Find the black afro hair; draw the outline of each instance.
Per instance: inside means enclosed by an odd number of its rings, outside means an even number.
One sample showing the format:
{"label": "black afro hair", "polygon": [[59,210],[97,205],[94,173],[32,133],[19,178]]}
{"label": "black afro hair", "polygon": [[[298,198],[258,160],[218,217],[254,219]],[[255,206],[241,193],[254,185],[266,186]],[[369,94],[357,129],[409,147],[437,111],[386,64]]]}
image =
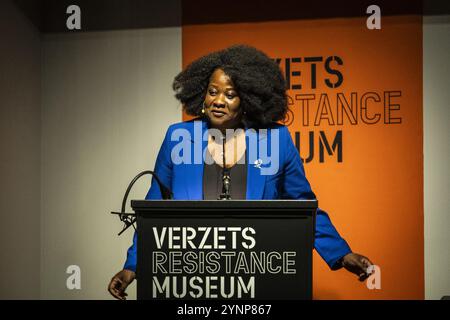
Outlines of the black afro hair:
{"label": "black afro hair", "polygon": [[286,91],[286,83],[282,73],[276,62],[258,49],[244,45],[237,45],[204,56],[194,61],[175,77],[172,88],[176,91],[175,97],[181,102],[186,113],[193,116],[200,116],[210,78],[213,72],[218,68],[222,69],[231,79],[240,98],[244,125],[250,128],[262,128],[284,119],[288,110]]}

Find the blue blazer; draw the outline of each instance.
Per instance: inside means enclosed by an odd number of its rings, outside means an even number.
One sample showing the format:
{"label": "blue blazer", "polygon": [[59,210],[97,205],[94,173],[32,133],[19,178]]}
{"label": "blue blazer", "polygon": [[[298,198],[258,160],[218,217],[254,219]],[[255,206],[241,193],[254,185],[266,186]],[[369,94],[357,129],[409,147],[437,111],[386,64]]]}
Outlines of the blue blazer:
{"label": "blue blazer", "polygon": [[[195,119],[190,121],[173,124],[168,129],[157,157],[154,170],[164,185],[168,186],[172,190],[175,200],[203,200],[203,172],[204,162],[194,159],[194,150],[205,150],[207,143],[202,138],[208,128],[208,123],[200,119]],[[256,166],[249,157],[247,152],[247,181],[246,198],[250,200],[293,199],[312,199],[316,198],[305,176],[303,165],[297,149],[294,145],[287,127],[279,124],[267,129],[265,134],[255,130],[246,130],[246,139],[247,151],[249,150],[249,141],[259,141],[267,138],[268,154],[271,155],[270,148],[274,129],[278,129],[279,143],[279,169],[275,174],[269,175],[261,174],[261,166]],[[339,234],[331,222],[329,216],[325,211],[318,209],[316,215],[315,249],[332,270],[340,267],[335,263],[341,258],[352,251],[344,239]],[[174,164],[171,158],[173,148],[180,145],[180,140],[172,141],[172,133],[178,129],[177,133],[191,138],[184,144],[191,152],[187,156],[191,158],[191,163]],[[137,237],[135,232],[132,246],[128,249],[127,258],[123,269],[136,271],[137,255]],[[146,199],[161,199],[161,194],[157,183],[153,180]],[[200,136],[200,140],[192,138]]]}

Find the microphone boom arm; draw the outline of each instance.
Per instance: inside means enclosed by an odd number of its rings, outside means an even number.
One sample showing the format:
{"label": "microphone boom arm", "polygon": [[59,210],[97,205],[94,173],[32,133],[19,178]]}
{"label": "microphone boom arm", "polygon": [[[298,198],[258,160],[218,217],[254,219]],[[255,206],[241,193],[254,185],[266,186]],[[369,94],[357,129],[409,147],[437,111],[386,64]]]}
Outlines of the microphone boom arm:
{"label": "microphone boom arm", "polygon": [[123,199],[122,203],[121,212],[111,212],[111,214],[115,214],[119,216],[120,220],[124,223],[124,228],[117,234],[120,235],[131,226],[136,230],[135,224],[136,220],[136,217],[134,213],[125,213],[125,208],[128,196],[133,186],[138,179],[147,174],[151,174],[155,179],[159,186],[162,198],[165,200],[169,199],[173,199],[173,194],[170,189],[165,186],[158,177],[154,171],[147,170],[142,172],[135,176],[128,186]]}

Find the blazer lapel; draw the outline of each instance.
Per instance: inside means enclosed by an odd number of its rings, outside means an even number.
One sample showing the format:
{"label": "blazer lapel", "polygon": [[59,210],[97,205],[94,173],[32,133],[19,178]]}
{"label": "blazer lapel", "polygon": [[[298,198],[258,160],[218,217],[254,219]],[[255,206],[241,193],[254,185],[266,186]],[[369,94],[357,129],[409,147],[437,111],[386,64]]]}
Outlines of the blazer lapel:
{"label": "blazer lapel", "polygon": [[185,167],[186,168],[184,176],[185,180],[185,185],[187,189],[188,200],[203,200],[203,174],[204,168],[203,153],[207,146],[207,141],[203,141],[203,136],[206,130],[208,129],[206,121],[199,120],[194,122],[192,127],[190,128],[191,138],[191,158],[192,164],[186,164]]}
{"label": "blazer lapel", "polygon": [[[266,176],[261,174],[261,170],[259,166],[254,162],[258,160],[253,158],[258,155],[259,151],[259,147],[254,145],[250,146],[250,143],[258,145],[260,137],[256,130],[246,130],[246,148],[247,178],[246,199],[251,200],[260,200],[262,199],[265,183]],[[250,154],[252,150],[258,151],[254,156]]]}

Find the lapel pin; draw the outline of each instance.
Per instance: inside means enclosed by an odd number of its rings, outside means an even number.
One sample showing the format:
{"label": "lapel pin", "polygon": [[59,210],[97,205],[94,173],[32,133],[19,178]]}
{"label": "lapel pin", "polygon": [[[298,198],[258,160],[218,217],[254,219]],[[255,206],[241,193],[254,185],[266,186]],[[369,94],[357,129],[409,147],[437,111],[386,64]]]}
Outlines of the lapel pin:
{"label": "lapel pin", "polygon": [[257,169],[261,169],[262,161],[261,159],[258,159],[254,161],[254,167],[259,168]]}

